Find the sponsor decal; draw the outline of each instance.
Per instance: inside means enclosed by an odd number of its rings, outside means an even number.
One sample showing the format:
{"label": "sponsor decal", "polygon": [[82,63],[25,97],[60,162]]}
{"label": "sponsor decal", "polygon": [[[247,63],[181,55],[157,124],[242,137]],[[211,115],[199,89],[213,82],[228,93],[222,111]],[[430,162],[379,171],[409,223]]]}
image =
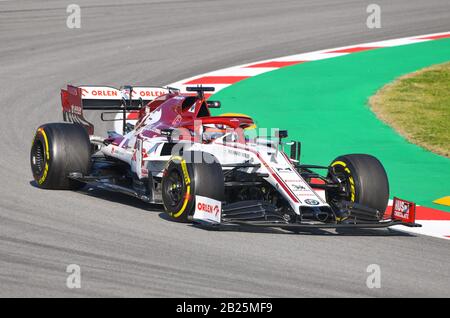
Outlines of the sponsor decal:
{"label": "sponsor decal", "polygon": [[305,199],[304,202],[309,205],[319,205],[320,203],[319,201],[312,199]]}
{"label": "sponsor decal", "polygon": [[278,172],[283,173],[288,173],[292,172],[292,169],[289,167],[280,167],[276,168]]}
{"label": "sponsor decal", "polygon": [[114,89],[94,89],[90,90],[86,89],[83,89],[82,92],[82,96],[84,97],[88,96],[101,97],[118,97],[118,91]]}
{"label": "sponsor decal", "polygon": [[172,122],[172,126],[176,126],[182,121],[182,117],[181,115],[177,115],[173,121]]}
{"label": "sponsor decal", "polygon": [[219,212],[219,209],[217,204],[213,205],[205,203],[199,202],[197,204],[197,208],[200,212],[201,211],[211,214],[215,214],[214,215],[216,218]]}
{"label": "sponsor decal", "polygon": [[71,113],[73,113],[73,114],[81,116],[82,114],[82,107],[81,107],[77,105],[71,105]]}
{"label": "sponsor decal", "polygon": [[190,183],[190,179],[189,174],[187,168],[186,161],[182,159],[181,160],[181,164],[184,177],[184,181],[186,185],[189,185]]}
{"label": "sponsor decal", "polygon": [[249,159],[250,157],[251,156],[247,153],[234,150],[228,150],[227,148],[227,153],[231,155],[244,157],[245,158]]}
{"label": "sponsor decal", "polygon": [[134,92],[134,91],[129,90],[131,89],[125,88],[120,91],[121,97],[121,98],[125,99],[129,99],[130,97],[130,91],[132,96]]}
{"label": "sponsor decal", "polygon": [[291,188],[295,191],[307,191],[308,189],[302,185],[298,184],[291,184],[288,186],[293,187]]}
{"label": "sponsor decal", "polygon": [[414,223],[415,221],[415,213],[416,207],[415,203],[394,197],[392,209],[392,216],[391,214],[392,219],[402,220],[403,222],[410,223]]}
{"label": "sponsor decal", "polygon": [[[118,89],[111,87],[82,87],[82,97],[86,99],[92,98],[93,99],[118,99],[122,98],[129,99],[129,89],[118,90]],[[133,99],[137,99],[140,97],[147,100],[156,98],[163,95],[167,93],[167,91],[163,89],[151,88],[146,88],[134,87],[132,93]]]}
{"label": "sponsor decal", "polygon": [[221,219],[221,202],[207,197],[195,195],[195,203],[196,201],[194,216],[193,215],[194,220],[199,220],[216,223],[220,223]]}
{"label": "sponsor decal", "polygon": [[45,166],[43,174],[39,180],[38,181],[39,184],[41,184],[46,180],[48,173],[49,167],[47,162],[45,165]]}
{"label": "sponsor decal", "polygon": [[[138,95],[143,98],[146,97],[158,97],[163,95],[167,93],[164,91],[145,90],[140,90],[139,92],[138,90]],[[135,93],[137,92],[133,90],[134,94]]]}

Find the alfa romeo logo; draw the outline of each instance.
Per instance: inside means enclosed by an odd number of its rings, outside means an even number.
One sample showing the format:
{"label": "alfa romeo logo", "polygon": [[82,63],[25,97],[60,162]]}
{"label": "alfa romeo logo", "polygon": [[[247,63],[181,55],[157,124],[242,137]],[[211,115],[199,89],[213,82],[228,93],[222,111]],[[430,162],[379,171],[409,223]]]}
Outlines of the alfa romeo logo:
{"label": "alfa romeo logo", "polygon": [[304,200],[305,203],[311,205],[318,205],[320,202],[316,200],[312,199],[308,199]]}

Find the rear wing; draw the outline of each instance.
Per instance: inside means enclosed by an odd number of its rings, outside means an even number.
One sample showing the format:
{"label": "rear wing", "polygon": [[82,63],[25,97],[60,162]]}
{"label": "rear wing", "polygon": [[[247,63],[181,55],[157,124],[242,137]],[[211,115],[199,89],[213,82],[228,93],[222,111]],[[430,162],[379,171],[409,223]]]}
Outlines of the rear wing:
{"label": "rear wing", "polygon": [[158,97],[175,91],[176,89],[165,87],[137,86],[133,87],[129,86],[125,86],[120,89],[108,86],[96,86],[92,85],[80,86],[76,86],[68,85],[66,89],[61,89],[61,99],[63,111],[63,120],[67,122],[77,123],[83,125],[91,136],[94,132],[94,126],[83,117],[83,110],[100,110],[104,111],[109,110],[122,111],[124,114],[123,118],[125,126],[126,112],[139,110],[148,103]]}

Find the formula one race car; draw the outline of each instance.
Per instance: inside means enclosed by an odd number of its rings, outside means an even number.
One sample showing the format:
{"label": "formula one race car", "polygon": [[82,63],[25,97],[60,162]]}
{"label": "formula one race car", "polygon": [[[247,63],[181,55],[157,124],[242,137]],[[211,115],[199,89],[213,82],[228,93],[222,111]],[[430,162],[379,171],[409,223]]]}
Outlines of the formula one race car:
{"label": "formula one race car", "polygon": [[[48,189],[80,189],[86,184],[103,189],[128,194],[149,203],[162,204],[167,214],[175,221],[190,222],[206,226],[217,227],[225,224],[277,227],[295,231],[311,228],[329,228],[350,227],[373,228],[397,225],[415,226],[413,205],[403,200],[395,205],[401,209],[385,217],[389,196],[389,187],[386,173],[379,160],[367,154],[351,154],[338,157],[328,166],[306,165],[300,163],[300,141],[286,141],[287,131],[277,130],[274,136],[249,136],[249,131],[256,126],[250,117],[240,114],[211,115],[210,108],[220,108],[220,102],[207,100],[204,93],[214,90],[210,87],[187,87],[187,93],[168,87],[136,87],[126,86],[120,89],[109,87],[87,86],[69,86],[61,92],[64,122],[45,124],[38,128],[31,149],[31,169],[38,187]],[[101,110],[101,120],[119,120],[122,125],[122,132],[109,131],[106,138],[94,136],[94,126],[85,119],[83,114],[84,110]],[[129,119],[132,114],[134,125]]]}

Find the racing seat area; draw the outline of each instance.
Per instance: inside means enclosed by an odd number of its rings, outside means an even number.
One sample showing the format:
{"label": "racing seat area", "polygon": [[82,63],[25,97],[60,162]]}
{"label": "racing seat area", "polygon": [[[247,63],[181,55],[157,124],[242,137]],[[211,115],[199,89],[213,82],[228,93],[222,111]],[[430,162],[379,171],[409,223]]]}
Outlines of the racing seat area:
{"label": "racing seat area", "polygon": [[[211,115],[210,108],[220,108],[220,102],[216,101],[207,101],[203,99],[199,99],[198,96],[190,96],[185,98],[181,105],[181,111],[188,116],[189,112],[193,116],[193,120],[197,119],[202,121],[202,141],[208,143],[213,141],[218,138],[222,137],[231,131],[238,130],[236,139],[243,140],[244,136],[242,130],[255,127],[255,125],[252,118],[244,114],[230,113],[214,116]],[[195,129],[194,125],[190,124],[190,129]]]}
{"label": "racing seat area", "polygon": [[236,131],[236,136],[234,141],[239,141],[244,142],[245,138],[244,131],[246,129],[251,129],[255,127],[253,120],[248,116],[241,114],[233,114],[223,114],[219,116],[210,116],[202,118],[204,130],[203,133],[203,137],[204,141],[209,142],[214,140],[223,136],[231,131]]}

